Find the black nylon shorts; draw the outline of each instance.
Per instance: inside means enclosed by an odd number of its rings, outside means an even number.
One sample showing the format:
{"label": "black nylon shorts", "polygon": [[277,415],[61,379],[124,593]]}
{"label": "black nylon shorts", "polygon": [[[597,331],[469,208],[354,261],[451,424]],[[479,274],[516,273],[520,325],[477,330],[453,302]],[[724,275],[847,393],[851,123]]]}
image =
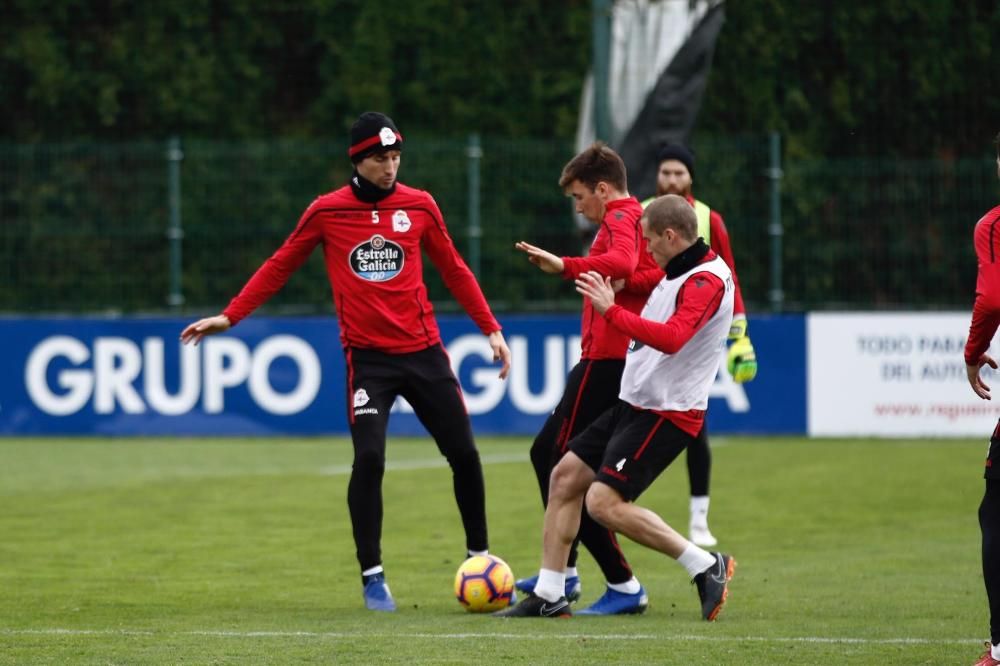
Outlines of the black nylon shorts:
{"label": "black nylon shorts", "polygon": [[617,405],[606,411],[585,430],[569,442],[569,448],[597,473],[596,480],[615,488],[627,502],[637,499],[695,438],[679,428],[666,418],[653,412],[637,409],[622,400]]}

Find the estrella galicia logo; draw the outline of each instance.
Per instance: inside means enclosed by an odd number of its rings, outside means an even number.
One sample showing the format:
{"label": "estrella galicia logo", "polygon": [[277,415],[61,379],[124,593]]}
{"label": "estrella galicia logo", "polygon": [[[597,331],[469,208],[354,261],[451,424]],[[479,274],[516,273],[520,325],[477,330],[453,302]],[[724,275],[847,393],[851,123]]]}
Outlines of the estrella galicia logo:
{"label": "estrella galicia logo", "polygon": [[373,282],[384,282],[392,279],[401,273],[404,263],[404,253],[401,246],[377,234],[366,241],[356,246],[351,252],[349,260],[352,271],[361,278]]}

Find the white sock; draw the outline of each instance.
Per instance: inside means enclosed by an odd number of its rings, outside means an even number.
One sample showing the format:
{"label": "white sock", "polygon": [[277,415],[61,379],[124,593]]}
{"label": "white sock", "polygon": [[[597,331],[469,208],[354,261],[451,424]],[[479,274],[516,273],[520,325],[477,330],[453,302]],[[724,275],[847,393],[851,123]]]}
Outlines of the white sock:
{"label": "white sock", "polygon": [[693,578],[698,574],[707,570],[714,565],[716,561],[713,555],[699,547],[689,542],[688,546],[677,559],[678,563],[685,568],[691,578]]}
{"label": "white sock", "polygon": [[640,584],[636,577],[633,576],[627,581],[623,583],[615,584],[608,583],[607,586],[611,589],[626,594],[637,594],[641,588]]}
{"label": "white sock", "polygon": [[533,592],[537,596],[550,602],[554,602],[564,596],[565,592],[565,573],[542,568],[539,573],[538,580]]}
{"label": "white sock", "polygon": [[577,567],[567,567],[565,570],[565,574],[567,578],[576,576],[578,578],[578,572]]}
{"label": "white sock", "polygon": [[690,501],[690,524],[707,527],[707,518],[710,500],[709,496],[691,496]]}
{"label": "white sock", "polygon": [[995,659],[1000,659],[1000,645],[991,645],[991,656]]}
{"label": "white sock", "polygon": [[468,555],[469,557],[480,556],[485,556],[489,554],[488,550],[478,551],[468,550]]}
{"label": "white sock", "polygon": [[378,565],[362,571],[362,576],[369,576],[375,574],[380,573],[384,570],[382,565]]}

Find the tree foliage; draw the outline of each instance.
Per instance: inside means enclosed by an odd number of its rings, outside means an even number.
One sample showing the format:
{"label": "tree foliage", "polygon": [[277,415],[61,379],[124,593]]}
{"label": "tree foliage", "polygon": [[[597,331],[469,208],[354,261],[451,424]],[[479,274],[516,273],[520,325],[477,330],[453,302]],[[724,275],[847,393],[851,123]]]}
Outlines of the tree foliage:
{"label": "tree foliage", "polygon": [[[501,137],[573,137],[581,88],[590,60],[591,3],[585,0],[498,2],[491,0],[421,0],[372,3],[359,0],[186,0],[138,3],[124,0],[6,0],[0,24],[0,136],[16,142],[91,139],[145,139],[177,134],[190,137],[247,138],[282,136],[340,136],[359,111],[373,107],[401,117],[408,131],[457,137],[472,131]],[[991,0],[913,0],[788,2],[784,0],[741,0],[727,3],[727,20],[720,37],[698,130],[711,133],[782,132],[790,155],[903,155],[912,157],[981,154],[1000,116],[1000,99],[993,93],[999,75],[990,37],[1000,32],[1000,6]]]}
{"label": "tree foliage", "polygon": [[589,2],[581,0],[558,3],[535,0],[507,4],[481,0],[457,3],[446,0],[374,3],[357,0],[255,1],[231,2],[196,0],[169,2],[8,0],[0,27],[0,90],[6,103],[0,111],[0,135],[17,142],[75,139],[132,139],[178,135],[220,138],[341,135],[361,110],[373,107],[402,117],[408,131],[452,135],[471,131],[516,136],[573,135],[580,85],[589,56]]}
{"label": "tree foliage", "polygon": [[[409,144],[403,181],[435,193],[461,250],[468,244],[467,136],[482,135],[482,280],[489,294],[518,310],[577,296],[554,281],[531,282],[509,246],[524,237],[561,253],[580,251],[555,180],[571,153],[583,81],[591,60],[591,4],[588,0],[410,0],[179,0],[164,3],[123,0],[4,0],[0,10],[0,215],[0,309],[159,308],[167,291],[165,138],[183,138],[184,280],[189,305],[219,305],[279,242],[311,197],[345,183],[350,167],[343,154],[347,128],[360,111],[377,108],[396,118]],[[974,275],[970,225],[997,197],[989,143],[999,129],[998,69],[990,37],[1000,33],[1000,6],[992,0],[814,0],[731,0],[693,140],[699,155],[698,194],[726,215],[747,301],[765,305],[775,260],[784,268],[786,301],[792,308],[967,305]],[[782,136],[784,247],[771,254],[767,132]],[[310,275],[282,292],[287,305],[328,300],[319,262],[302,269]],[[432,294],[450,303],[430,271]]]}
{"label": "tree foliage", "polygon": [[713,132],[776,130],[785,138],[788,157],[942,157],[988,154],[990,141],[1000,128],[1000,100],[995,93],[1000,73],[990,40],[1000,29],[1000,6],[990,0],[917,0],[788,2],[784,0],[742,0],[726,3],[727,22],[720,36],[698,127]]}

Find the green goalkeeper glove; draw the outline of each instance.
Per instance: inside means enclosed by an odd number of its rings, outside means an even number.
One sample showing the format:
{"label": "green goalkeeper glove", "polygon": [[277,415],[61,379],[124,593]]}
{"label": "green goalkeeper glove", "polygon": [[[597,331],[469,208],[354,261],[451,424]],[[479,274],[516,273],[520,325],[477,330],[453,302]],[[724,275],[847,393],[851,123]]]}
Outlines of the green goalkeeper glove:
{"label": "green goalkeeper glove", "polygon": [[755,353],[749,338],[744,335],[736,340],[730,345],[727,357],[727,368],[734,381],[738,383],[749,382],[755,378],[757,371],[757,363]]}
{"label": "green goalkeeper glove", "polygon": [[741,338],[746,337],[747,333],[747,321],[744,315],[740,315],[733,319],[728,337],[729,342],[733,342]]}

